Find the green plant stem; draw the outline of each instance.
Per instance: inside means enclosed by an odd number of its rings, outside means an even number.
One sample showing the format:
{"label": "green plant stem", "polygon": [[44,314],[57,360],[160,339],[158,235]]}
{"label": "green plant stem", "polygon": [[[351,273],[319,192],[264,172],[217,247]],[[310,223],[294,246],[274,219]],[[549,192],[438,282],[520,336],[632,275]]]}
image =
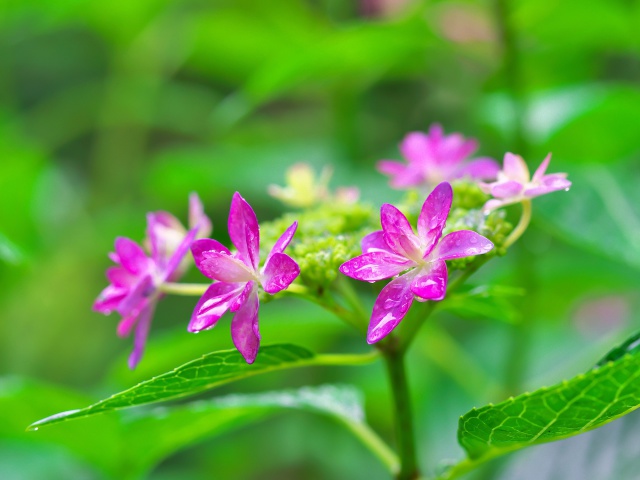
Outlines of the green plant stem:
{"label": "green plant stem", "polygon": [[366,334],[367,330],[367,320],[360,314],[348,309],[337,303],[330,293],[325,291],[322,295],[317,295],[310,291],[305,287],[297,284],[293,284],[281,293],[297,296],[313,303],[332,313],[349,325],[356,329],[358,332]]}
{"label": "green plant stem", "polygon": [[532,208],[531,204],[531,200],[526,199],[521,201],[522,208],[522,212],[519,221],[517,225],[504,242],[503,246],[505,249],[508,248],[516,242],[522,235],[526,230],[530,222],[531,218]]}
{"label": "green plant stem", "polygon": [[382,463],[393,476],[398,475],[400,468],[400,461],[397,455],[366,423],[344,420],[344,424]]}
{"label": "green plant stem", "polygon": [[389,348],[382,353],[387,368],[394,404],[397,448],[399,453],[400,463],[400,469],[396,476],[396,480],[410,480],[419,478],[415,447],[415,439],[411,405],[404,361],[404,352],[398,349]]}
{"label": "green plant stem", "polygon": [[212,284],[186,283],[174,283],[169,282],[161,284],[157,289],[163,293],[170,294],[188,296],[202,296],[211,285]]}

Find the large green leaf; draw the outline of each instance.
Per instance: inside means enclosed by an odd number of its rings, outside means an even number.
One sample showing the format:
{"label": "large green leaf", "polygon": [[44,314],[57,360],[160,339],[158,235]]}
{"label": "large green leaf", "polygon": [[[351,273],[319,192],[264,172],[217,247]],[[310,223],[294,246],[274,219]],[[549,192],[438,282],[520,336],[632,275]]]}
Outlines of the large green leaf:
{"label": "large green leaf", "polygon": [[29,428],[36,429],[43,425],[55,423],[75,418],[85,417],[114,410],[146,404],[176,399],[200,393],[230,382],[273,371],[304,366],[366,363],[376,357],[372,355],[315,355],[308,350],[298,346],[283,344],[262,347],[255,363],[249,365],[235,349],[210,353],[176,368],[171,371],[140,383],[131,388],[84,408],[59,413],[32,424]]}
{"label": "large green leaf", "polygon": [[628,413],[640,406],[640,353],[628,355],[557,385],[521,395],[498,404],[475,409],[462,416],[459,423],[458,438],[472,462],[477,463],[507,452],[533,445],[562,439],[594,429]]}

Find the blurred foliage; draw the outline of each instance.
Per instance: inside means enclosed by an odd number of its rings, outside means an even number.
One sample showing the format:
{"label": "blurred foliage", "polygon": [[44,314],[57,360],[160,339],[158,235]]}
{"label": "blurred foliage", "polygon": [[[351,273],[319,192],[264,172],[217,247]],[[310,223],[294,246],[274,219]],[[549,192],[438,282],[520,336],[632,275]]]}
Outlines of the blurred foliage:
{"label": "blurred foliage", "polygon": [[[118,234],[141,240],[145,211],[165,209],[185,220],[188,193],[195,189],[203,198],[218,238],[222,238],[231,194],[239,189],[263,220],[278,217],[282,207],[265,193],[268,183],[281,184],[286,167],[298,161],[334,165],[334,184],[359,185],[364,199],[378,205],[401,198],[373,168],[379,158],[399,158],[397,144],[408,130],[425,130],[432,121],[480,140],[480,154],[500,158],[506,150],[521,153],[533,166],[553,150],[552,171],[566,171],[575,184],[570,193],[558,193],[534,202],[534,224],[507,256],[494,259],[470,282],[525,290],[526,295],[476,296],[461,319],[443,310],[432,320],[439,330],[424,329],[411,353],[411,380],[425,465],[462,455],[454,440],[457,417],[472,407],[583,371],[637,326],[640,223],[637,185],[640,178],[640,2],[628,0],[590,2],[538,0],[453,1],[449,0],[283,0],[270,3],[258,0],[169,1],[5,0],[0,7],[0,370],[44,382],[54,382],[98,398],[212,350],[231,347],[227,323],[196,337],[185,333],[193,299],[167,298],[158,310],[146,356],[137,372],[127,372],[124,359],[131,345],[115,336],[116,319],[91,312],[92,301],[105,284],[106,255]],[[152,473],[152,478],[211,479],[211,472],[224,472],[224,478],[339,478],[384,478],[361,447],[341,430],[317,420],[277,418],[219,441],[212,440],[168,459]],[[48,444],[21,430],[28,422],[69,407],[64,398],[46,389],[24,396],[25,415],[3,409],[0,416],[1,478],[103,478],[54,438]],[[261,311],[263,336],[267,343],[291,341],[319,352],[364,350],[364,340],[337,320],[299,301],[271,302]],[[384,437],[391,435],[389,400],[379,364],[355,371],[328,368],[274,374],[239,383],[236,389],[249,392],[338,381],[355,383],[365,393],[367,416]],[[462,386],[465,361],[491,381],[491,388]],[[96,424],[69,423],[77,438],[90,438]],[[488,468],[513,473],[509,457]],[[19,393],[5,381],[0,386],[2,399]],[[582,479],[580,468],[561,477]],[[242,460],[251,450],[252,464]],[[508,215],[517,220],[517,206]]]}

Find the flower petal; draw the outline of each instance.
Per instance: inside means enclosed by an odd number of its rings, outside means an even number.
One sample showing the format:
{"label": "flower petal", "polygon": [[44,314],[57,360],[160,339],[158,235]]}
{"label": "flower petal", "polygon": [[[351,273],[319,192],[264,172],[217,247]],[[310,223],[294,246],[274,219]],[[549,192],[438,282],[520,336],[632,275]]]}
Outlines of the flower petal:
{"label": "flower petal", "polygon": [[411,292],[422,299],[427,300],[442,300],[445,296],[446,292],[447,278],[448,273],[445,262],[440,260],[436,260],[430,264],[430,268],[424,268],[419,270],[411,284]]}
{"label": "flower petal", "polygon": [[162,211],[152,212],[147,214],[147,225],[146,234],[149,244],[152,258],[156,264],[160,264],[169,257],[186,233],[185,229],[179,221],[174,216],[167,212]]}
{"label": "flower petal", "polygon": [[425,248],[423,255],[430,253],[440,238],[450,210],[453,196],[452,186],[447,182],[443,182],[436,186],[424,202],[418,220],[418,233],[421,241]]}
{"label": "flower petal", "polygon": [[219,242],[215,240],[211,239],[198,239],[193,242],[191,246],[191,250],[197,267],[203,260],[202,252],[211,251],[231,255],[230,250]]}
{"label": "flower petal", "polygon": [[400,145],[400,151],[410,164],[420,167],[421,170],[428,171],[438,166],[434,160],[437,154],[437,150],[440,138],[437,132],[439,125],[433,125],[428,135],[421,132],[410,132],[405,136]]}
{"label": "flower petal", "polygon": [[203,204],[197,193],[193,192],[189,195],[189,228],[191,229],[196,228],[198,238],[208,237],[212,230],[212,225],[210,220],[204,212]]}
{"label": "flower petal", "polygon": [[469,177],[472,179],[493,180],[495,179],[500,168],[497,162],[491,158],[483,157],[484,158],[479,158],[470,162],[460,169],[456,177],[460,178],[463,177]]}
{"label": "flower petal", "polygon": [[248,266],[239,259],[227,254],[209,250],[202,252],[201,261],[196,264],[202,273],[209,278],[223,282],[234,283],[252,281],[254,275],[249,266]]}
{"label": "flower petal", "polygon": [[397,254],[408,258],[421,256],[420,249],[420,241],[414,234],[411,226],[403,213],[394,206],[390,204],[383,204],[381,208],[381,223],[384,234],[384,239],[392,251]]}
{"label": "flower petal", "polygon": [[562,173],[557,173],[544,176],[542,179],[542,183],[525,189],[523,193],[525,197],[531,198],[556,191],[569,189],[572,183],[566,179],[566,174]]}
{"label": "flower petal", "polygon": [[140,311],[144,302],[150,297],[155,290],[152,277],[147,275],[140,279],[138,283],[131,289],[128,292],[119,304],[117,310],[123,317],[130,315],[134,312]]}
{"label": "flower petal", "polygon": [[126,288],[131,287],[135,284],[138,279],[139,278],[122,267],[109,267],[106,272],[106,276],[110,283],[115,287],[122,287]]}
{"label": "flower petal", "polygon": [[545,174],[551,159],[551,153],[549,153],[545,158],[538,168],[536,170],[531,180],[535,183],[540,182]]}
{"label": "flower petal", "polygon": [[168,260],[161,273],[161,281],[176,281],[184,272],[184,268],[182,271],[178,271],[179,266],[192,245],[198,232],[198,228],[193,228],[186,234],[171,256]]}
{"label": "flower petal", "polygon": [[118,306],[128,293],[129,289],[119,287],[112,285],[108,285],[99,295],[92,307],[93,310],[104,314],[109,314],[117,309]]}
{"label": "flower petal", "polygon": [[363,253],[381,252],[380,251],[395,255],[386,242],[384,238],[384,232],[381,230],[375,231],[365,236],[361,241],[362,254]]}
{"label": "flower petal", "polygon": [[125,269],[134,274],[139,274],[147,272],[151,267],[151,260],[146,255],[143,249],[136,243],[132,240],[125,237],[118,237],[115,242],[115,249],[119,262]]}
{"label": "flower petal", "polygon": [[212,284],[205,292],[196,305],[192,314],[190,322],[187,329],[190,332],[197,332],[208,329],[213,328],[217,322],[228,309],[229,311],[230,306],[242,292],[245,286],[244,284],[236,284],[230,283],[218,282]]}
{"label": "flower petal", "polygon": [[471,230],[462,230],[451,232],[442,239],[430,255],[431,259],[447,260],[483,254],[487,253],[494,247],[493,243],[483,236]]}
{"label": "flower petal", "polygon": [[495,209],[515,203],[519,202],[519,200],[515,198],[510,198],[512,199],[507,198],[502,200],[494,199],[488,200],[484,205],[482,210],[485,215]]}
{"label": "flower petal", "polygon": [[508,198],[515,197],[519,196],[522,192],[525,185],[517,181],[513,180],[514,181],[507,181],[497,182],[491,185],[491,195],[497,198]]}
{"label": "flower petal", "polygon": [[259,263],[259,227],[256,215],[252,208],[238,192],[235,192],[232,199],[228,223],[228,229],[230,238],[233,244],[237,249],[241,260],[247,265],[257,271]]}
{"label": "flower petal", "polygon": [[404,317],[412,304],[414,296],[410,289],[414,274],[410,272],[393,280],[383,288],[376,300],[369,325],[367,336],[367,342],[370,344],[376,343],[388,335],[399,323]]}
{"label": "flower petal", "polygon": [[285,254],[281,253],[275,253],[269,257],[264,267],[261,280],[262,285],[265,292],[270,294],[274,294],[288,287],[300,273],[300,269],[298,265],[292,258]]}
{"label": "flower petal", "polygon": [[140,313],[137,321],[134,339],[134,348],[128,359],[128,367],[133,370],[136,367],[143,355],[147,338],[151,323],[153,312],[155,308],[155,302],[150,302]]}
{"label": "flower petal", "polygon": [[287,247],[291,241],[296,231],[298,224],[296,220],[291,226],[289,226],[276,242],[272,248],[264,264],[268,263],[271,256],[278,253],[282,253]]}
{"label": "flower petal", "polygon": [[258,316],[259,302],[257,288],[252,288],[244,303],[240,307],[235,314],[231,326],[231,332],[233,343],[249,365],[254,362],[258,352],[260,342],[260,338],[258,322]]}
{"label": "flower petal", "polygon": [[522,157],[509,152],[507,152],[504,157],[502,173],[503,172],[507,179],[516,181],[522,184],[527,184],[530,180],[530,174],[527,165]]}
{"label": "flower petal", "polygon": [[381,252],[370,252],[365,254],[358,256],[342,264],[339,269],[341,273],[352,278],[363,281],[373,282],[392,277],[415,265],[412,261],[398,255]]}

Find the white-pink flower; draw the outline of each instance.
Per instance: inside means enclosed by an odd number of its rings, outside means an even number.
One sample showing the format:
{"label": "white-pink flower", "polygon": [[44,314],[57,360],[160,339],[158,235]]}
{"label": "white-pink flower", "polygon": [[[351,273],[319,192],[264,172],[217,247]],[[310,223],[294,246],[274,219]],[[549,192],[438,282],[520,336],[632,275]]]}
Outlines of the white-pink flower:
{"label": "white-pink flower", "polygon": [[488,200],[484,206],[484,211],[490,211],[497,208],[556,191],[569,189],[571,185],[566,173],[545,174],[551,158],[551,154],[547,155],[532,177],[523,158],[512,153],[507,152],[504,157],[504,165],[502,170],[498,172],[497,179],[494,183],[479,182],[479,185],[485,193],[492,195],[494,199]]}

